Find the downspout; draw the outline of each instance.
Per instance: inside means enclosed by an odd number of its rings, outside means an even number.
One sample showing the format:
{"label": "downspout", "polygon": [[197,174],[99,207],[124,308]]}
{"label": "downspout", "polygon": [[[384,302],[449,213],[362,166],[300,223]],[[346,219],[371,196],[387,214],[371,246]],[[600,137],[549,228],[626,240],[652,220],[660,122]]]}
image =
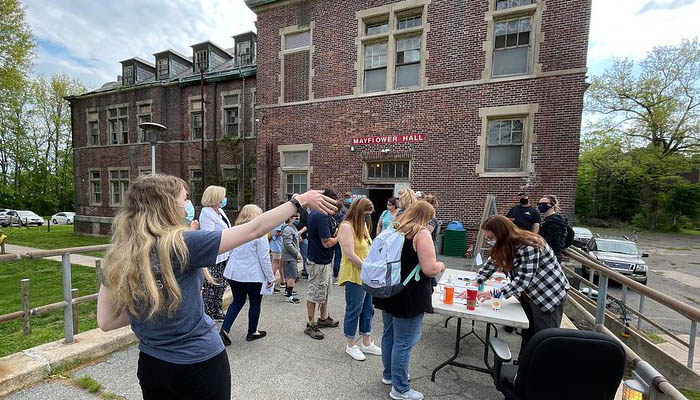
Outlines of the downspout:
{"label": "downspout", "polygon": [[245,92],[246,89],[245,84],[245,77],[244,75],[242,82],[241,112],[240,118],[242,122],[243,129],[242,138],[242,171],[243,191],[244,189],[243,197],[244,203],[246,200],[245,196],[246,190],[246,168],[245,145],[246,130],[245,127],[245,97],[246,99]]}

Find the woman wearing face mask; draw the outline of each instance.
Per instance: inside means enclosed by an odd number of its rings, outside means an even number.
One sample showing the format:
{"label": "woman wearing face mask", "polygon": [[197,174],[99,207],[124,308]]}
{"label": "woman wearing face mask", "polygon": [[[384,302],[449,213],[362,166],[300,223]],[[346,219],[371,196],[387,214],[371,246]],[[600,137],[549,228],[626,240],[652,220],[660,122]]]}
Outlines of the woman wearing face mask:
{"label": "woman wearing face mask", "polygon": [[377,226],[377,235],[379,235],[383,230],[387,229],[393,220],[397,217],[398,213],[398,206],[397,208],[398,199],[394,197],[387,199],[386,209],[382,213],[379,218]]}
{"label": "woman wearing face mask", "polygon": [[219,231],[191,231],[184,223],[187,185],[182,179],[172,176],[155,174],[140,176],[131,183],[113,222],[111,245],[105,257],[103,279],[99,290],[97,308],[97,324],[104,332],[130,325],[139,341],[140,350],[137,373],[144,399],[205,399],[214,400],[231,399],[231,373],[227,354],[215,324],[205,313],[200,289],[205,278],[210,279],[206,266],[215,264],[218,253],[226,253],[243,244],[264,236],[273,228],[297,212],[302,207],[309,207],[328,214],[335,211],[333,200],[324,196],[318,191],[309,191],[282,205],[266,212],[249,222]]}
{"label": "woman wearing face mask", "polygon": [[546,195],[541,198],[538,203],[538,210],[543,217],[543,221],[538,234],[543,237],[552,249],[558,261],[561,262],[562,250],[564,249],[568,222],[565,217],[559,214],[558,198],[553,195]]}
{"label": "woman wearing face mask", "polygon": [[[370,233],[366,221],[366,216],[371,214],[375,208],[368,198],[362,198],[353,202],[344,220],[340,225],[338,236],[342,252],[339,280],[338,284],[345,287],[346,311],[344,321],[344,333],[347,339],[346,352],[355,360],[362,361],[366,359],[365,354],[371,354],[381,356],[381,349],[372,342],[371,335],[371,325],[374,312],[371,295],[365,292],[363,288],[360,274],[362,263],[368,254],[371,243]],[[359,347],[355,342],[355,336],[358,326],[362,341]]]}
{"label": "woman wearing face mask", "polygon": [[[509,275],[511,281],[500,289],[480,292],[478,296],[481,301],[489,300],[494,294],[507,298],[513,296],[519,299],[528,318],[529,328],[523,331],[520,354],[534,334],[547,328],[560,326],[564,304],[569,286],[567,279],[550,246],[537,234],[517,228],[514,223],[504,216],[496,215],[487,219],[481,227],[485,238],[492,247],[491,255],[477,275],[476,280],[479,285],[489,279],[494,272],[501,270]],[[466,297],[466,291],[459,296]]]}
{"label": "woman wearing face mask", "polygon": [[185,223],[189,226],[191,230],[199,230],[199,221],[195,220],[195,208],[191,200],[187,199],[184,207],[185,215],[184,219]]}
{"label": "woman wearing face mask", "polygon": [[[219,186],[208,186],[203,193],[201,202],[203,207],[200,214],[200,229],[204,231],[220,231],[231,226],[230,222],[223,209],[227,205],[226,189]],[[215,320],[224,320],[224,314],[222,308],[222,302],[223,296],[226,286],[223,274],[229,256],[229,252],[217,255],[216,264],[208,267],[209,272],[214,280],[214,283],[205,282],[202,293],[204,301],[206,314]]]}

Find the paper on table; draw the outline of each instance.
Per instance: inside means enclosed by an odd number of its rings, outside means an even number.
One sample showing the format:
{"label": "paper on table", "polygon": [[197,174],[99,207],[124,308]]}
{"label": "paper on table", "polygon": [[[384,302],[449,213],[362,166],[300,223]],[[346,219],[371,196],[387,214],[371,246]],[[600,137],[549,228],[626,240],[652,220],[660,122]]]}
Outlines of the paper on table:
{"label": "paper on table", "polygon": [[274,284],[272,285],[268,288],[267,286],[267,282],[263,282],[262,285],[260,293],[262,295],[272,295],[274,291]]}
{"label": "paper on table", "polygon": [[481,253],[477,253],[476,257],[475,258],[475,265],[477,266],[481,266],[483,263],[483,259],[481,255]]}

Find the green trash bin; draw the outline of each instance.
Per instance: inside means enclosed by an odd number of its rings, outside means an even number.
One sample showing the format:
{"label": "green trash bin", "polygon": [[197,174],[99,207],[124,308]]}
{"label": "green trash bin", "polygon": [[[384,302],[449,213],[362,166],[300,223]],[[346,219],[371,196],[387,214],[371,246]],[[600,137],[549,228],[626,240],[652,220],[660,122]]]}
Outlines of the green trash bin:
{"label": "green trash bin", "polygon": [[466,244],[467,234],[466,230],[452,230],[448,229],[444,231],[443,242],[443,254],[447,256],[460,257],[465,257],[466,249]]}

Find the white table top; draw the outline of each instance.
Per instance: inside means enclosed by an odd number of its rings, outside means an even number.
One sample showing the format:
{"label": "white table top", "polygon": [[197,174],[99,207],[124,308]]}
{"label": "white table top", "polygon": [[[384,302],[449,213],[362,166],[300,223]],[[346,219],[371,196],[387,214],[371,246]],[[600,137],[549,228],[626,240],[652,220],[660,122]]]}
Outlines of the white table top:
{"label": "white table top", "polygon": [[[494,310],[492,309],[490,300],[476,307],[473,311],[467,310],[466,304],[458,304],[456,297],[454,304],[449,305],[444,303],[441,299],[443,289],[441,284],[439,284],[432,296],[432,304],[435,313],[446,315],[499,325],[509,326],[517,328],[529,328],[529,322],[525,313],[520,303],[514,298],[503,299],[503,304],[501,310]],[[474,279],[476,275],[475,272],[446,269],[440,279],[440,283],[445,281],[451,277],[454,285],[455,283],[455,296],[465,290],[461,285],[464,285],[464,281],[457,278],[465,278]]]}

